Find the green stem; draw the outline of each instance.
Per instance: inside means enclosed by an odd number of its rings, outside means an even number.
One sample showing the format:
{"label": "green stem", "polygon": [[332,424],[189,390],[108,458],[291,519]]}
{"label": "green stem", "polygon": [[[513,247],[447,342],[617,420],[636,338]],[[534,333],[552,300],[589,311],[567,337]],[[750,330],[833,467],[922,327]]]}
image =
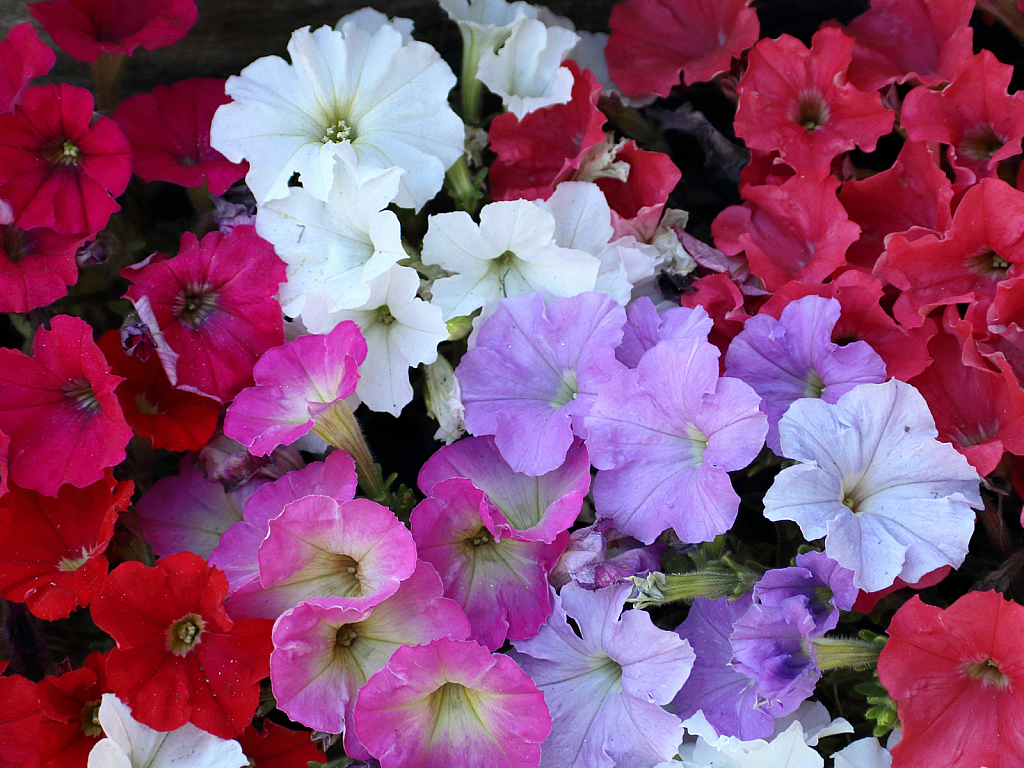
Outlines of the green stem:
{"label": "green stem", "polygon": [[643,608],[682,601],[691,601],[699,597],[707,597],[713,599],[734,594],[744,581],[734,570],[707,569],[682,573],[666,574],[654,573],[645,578],[633,577],[632,582],[639,592],[638,597],[630,599],[636,608]]}
{"label": "green stem", "polygon": [[96,106],[98,111],[104,114],[109,114],[113,112],[118,103],[118,75],[127,56],[101,52],[96,60],[90,66],[96,89]]}
{"label": "green stem", "polygon": [[355,462],[359,484],[366,496],[375,500],[385,496],[387,489],[382,482],[380,470],[375,464],[364,436],[354,415],[344,401],[339,401],[318,416],[312,429],[315,434],[333,446],[350,454]]}
{"label": "green stem", "polygon": [[882,647],[879,643],[855,638],[842,638],[820,637],[811,640],[819,669],[823,671],[842,668],[867,669],[875,666]]}

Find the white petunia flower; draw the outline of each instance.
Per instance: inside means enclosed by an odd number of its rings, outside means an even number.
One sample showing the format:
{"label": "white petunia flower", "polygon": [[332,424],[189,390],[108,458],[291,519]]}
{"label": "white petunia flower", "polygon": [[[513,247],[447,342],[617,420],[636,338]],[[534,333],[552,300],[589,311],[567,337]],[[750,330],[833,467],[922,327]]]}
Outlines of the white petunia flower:
{"label": "white petunia flower", "polygon": [[879,743],[878,739],[871,737],[867,737],[854,742],[843,749],[833,754],[835,768],[892,768],[892,758],[890,752]]}
{"label": "white petunia flower", "polygon": [[91,750],[88,757],[88,768],[239,768],[250,765],[238,742],[219,738],[200,729],[190,723],[170,732],[158,732],[132,718],[129,707],[112,694],[103,694],[98,713],[99,723],[105,735]]}
{"label": "white petunia flower", "polygon": [[370,7],[365,7],[341,17],[335,26],[336,30],[341,31],[346,23],[350,22],[361,29],[373,34],[383,26],[390,25],[402,34],[402,44],[406,45],[413,41],[414,22],[410,19],[401,17],[390,18],[385,14]]}
{"label": "white petunia flower", "polygon": [[414,269],[397,265],[369,282],[370,296],[366,303],[358,309],[329,312],[321,295],[310,295],[303,318],[312,333],[326,333],[343,320],[352,320],[359,326],[367,344],[367,358],[360,367],[356,393],[371,410],[399,415],[406,404],[412,400],[413,392],[409,379],[409,368],[437,360],[437,345],[448,338],[449,332],[438,308],[416,297],[420,278]]}
{"label": "white petunia flower", "polygon": [[287,263],[287,282],[281,285],[280,298],[285,313],[293,318],[301,315],[308,294],[322,294],[328,311],[359,307],[369,299],[368,281],[388,271],[396,263],[407,256],[402,245],[400,224],[395,214],[385,209],[398,192],[402,171],[397,168],[371,171],[361,179],[347,159],[338,158],[335,167],[334,182],[324,202],[303,189],[291,188],[287,197],[269,201],[260,208],[256,220],[257,233],[273,244],[276,252]]}
{"label": "white petunia flower", "polygon": [[832,404],[813,398],[798,399],[781,419],[780,430],[783,455],[802,463],[781,470],[765,497],[764,515],[771,520],[794,520],[808,540],[825,537],[825,554],[854,572],[854,585],[869,593],[891,586],[897,577],[911,584],[943,565],[957,567],[963,562],[974,527],[975,514],[970,507],[980,508],[979,476],[963,456],[947,443],[939,442],[933,418],[923,397],[913,386],[893,379],[883,384],[861,384]]}
{"label": "white petunia flower", "polygon": [[491,203],[482,209],[478,226],[465,211],[430,216],[428,232],[424,238],[421,258],[424,264],[440,266],[455,275],[435,280],[432,289],[432,303],[443,310],[445,319],[466,315],[483,306],[486,316],[501,299],[540,290],[546,298],[571,296],[594,289],[600,265],[599,259],[583,251],[559,247],[555,242],[556,221],[550,213],[531,201],[517,200]]}
{"label": "white petunia flower", "polygon": [[439,0],[440,5],[450,18],[457,23],[463,40],[463,80],[476,77],[478,63],[483,52],[496,50],[510,35],[514,24],[525,18],[535,18],[538,10],[526,2],[519,1],[510,3],[505,0]]}
{"label": "white petunia flower", "polygon": [[448,105],[447,96],[457,79],[433,47],[417,41],[403,46],[401,33],[388,24],[371,33],[348,21],[339,32],[326,26],[311,32],[308,27],[294,31],[288,46],[291,64],[275,55],[261,58],[227,81],[226,91],[234,100],[216,110],[211,129],[211,145],[235,163],[247,158],[251,167],[245,179],[259,203],[288,195],[288,181],[297,173],[304,189],[322,200],[330,190],[335,157],[344,157],[360,171],[398,167],[405,170],[395,201],[400,206],[418,209],[440,190],[445,172],[464,152],[464,126]]}
{"label": "white petunia flower", "polygon": [[570,99],[574,79],[568,68],[560,65],[580,38],[575,33],[562,27],[546,27],[542,21],[527,18],[516,23],[510,36],[498,52],[485,51],[479,61],[478,77],[493,93],[500,95],[507,109],[521,119],[529,112],[555,104],[566,104]]}

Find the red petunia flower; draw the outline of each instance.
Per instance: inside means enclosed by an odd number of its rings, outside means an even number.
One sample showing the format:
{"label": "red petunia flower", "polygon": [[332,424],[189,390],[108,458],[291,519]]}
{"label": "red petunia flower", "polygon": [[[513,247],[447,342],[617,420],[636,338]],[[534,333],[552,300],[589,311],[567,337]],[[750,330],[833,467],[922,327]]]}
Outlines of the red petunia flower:
{"label": "red petunia flower", "polygon": [[106,679],[105,667],[106,657],[95,651],[85,659],[82,668],[69,671],[58,677],[48,676],[39,683],[37,691],[41,712],[45,717],[40,728],[39,746],[42,768],[86,768],[89,753],[102,736],[102,729],[96,720],[102,694],[111,692]]}
{"label": "red petunia flower", "polygon": [[681,306],[693,308],[700,305],[707,311],[713,322],[713,327],[707,339],[722,351],[719,360],[720,369],[724,372],[724,356],[731,340],[742,331],[744,322],[751,316],[744,310],[744,297],[737,285],[728,274],[722,273],[703,276],[694,282],[689,291],[683,293],[680,299]]}
{"label": "red petunia flower", "polygon": [[569,102],[535,110],[519,120],[512,112],[499,115],[492,120],[489,135],[490,148],[497,156],[488,174],[492,200],[548,199],[559,182],[571,179],[587,158],[587,153],[604,140],[603,126],[607,118],[596,106],[602,88],[590,70],[581,70],[573,60],[567,60],[564,64],[573,74],[574,82]]}
{"label": "red petunia flower", "polygon": [[[44,717],[41,712],[36,694],[37,684],[18,675],[0,676],[0,764],[12,768],[40,768],[39,733]],[[5,661],[0,668],[6,667]]]}
{"label": "red petunia flower", "polygon": [[673,86],[679,83],[681,71],[686,84],[710,81],[718,74],[730,70],[732,59],[758,42],[759,24],[755,10],[748,7],[753,0],[700,0],[688,2],[681,0],[626,0],[613,6],[609,23],[611,32],[606,49],[610,77],[627,96],[634,97],[646,94],[668,96]]}
{"label": "red petunia flower", "polygon": [[98,343],[114,373],[125,379],[117,387],[116,394],[124,412],[126,421],[136,434],[150,439],[154,448],[163,448],[175,451],[200,450],[207,442],[217,427],[218,407],[214,400],[172,387],[157,357],[152,356],[145,360],[124,354],[119,330],[112,330],[102,336]]}
{"label": "red petunia flower", "polygon": [[8,459],[10,439],[6,434],[0,431],[0,498],[8,492]]}
{"label": "red petunia flower", "polygon": [[103,479],[85,488],[64,485],[55,498],[14,487],[0,499],[0,593],[5,599],[26,603],[29,610],[41,619],[52,620],[68,617],[73,609],[90,603],[99,584],[107,576],[108,564],[103,555],[112,537],[118,513],[127,509],[135,485],[130,481],[117,483],[108,469]]}
{"label": "red petunia flower", "polygon": [[10,112],[19,101],[25,89],[33,78],[47,74],[55,63],[56,58],[53,50],[41,42],[37,33],[30,23],[25,22],[12,27],[4,40],[0,42],[0,113]]}
{"label": "red petunia flower", "polygon": [[159,559],[153,568],[134,561],[121,564],[108,577],[90,608],[95,625],[112,636],[118,646],[107,654],[107,674],[112,691],[131,707],[133,718],[159,731],[171,731],[189,722],[221,738],[230,738],[243,731],[253,717],[259,698],[259,680],[269,675],[271,621],[260,619],[243,619],[232,622],[222,606],[229,587],[225,575],[191,552],[182,552]]}
{"label": "red petunia flower", "polygon": [[912,81],[928,86],[936,86],[951,80],[960,61],[972,55],[973,29],[969,26],[975,0],[872,0],[870,9],[854,19],[846,30],[857,39],[848,73],[848,80],[863,91],[877,90],[890,83]]}
{"label": "red petunia flower", "polygon": [[944,610],[924,604],[916,595],[895,613],[889,627],[889,639],[878,660],[878,676],[891,697],[897,702],[902,729],[902,741],[892,750],[893,768],[970,768],[1024,764],[1024,645],[1019,641],[1024,630],[1024,606],[1008,601],[995,591],[968,593]]}
{"label": "red petunia flower", "polygon": [[818,284],[844,264],[846,250],[857,238],[861,228],[850,220],[835,194],[840,182],[830,175],[820,179],[801,175],[792,177],[780,185],[748,186],[740,191],[747,202],[742,206],[731,206],[720,213],[712,223],[715,244],[726,256],[745,251],[753,273],[762,278],[768,291],[773,292],[791,280]]}
{"label": "red petunia flower", "polygon": [[1014,67],[999,62],[990,51],[984,51],[961,61],[956,70],[956,76],[944,90],[937,91],[921,86],[911,91],[904,100],[901,116],[901,126],[912,140],[937,141],[949,145],[949,158],[952,165],[969,170],[979,177],[993,176],[998,162],[1021,152],[1021,141],[1024,136],[1024,93],[1007,94]]}
{"label": "red petunia flower", "polygon": [[92,338],[91,328],[81,319],[68,316],[58,316],[51,319],[51,329],[39,328],[33,341],[33,357],[27,357],[17,350],[0,349],[0,382],[4,395],[0,400],[0,430],[10,436],[10,478],[17,486],[55,497],[61,485],[68,483],[80,488],[99,481],[104,475],[104,469],[119,463],[125,456],[125,448],[132,434],[125,421],[113,390],[122,379],[109,373],[109,366]]}
{"label": "red petunia flower", "polygon": [[212,231],[200,241],[188,231],[182,236],[180,252],[172,259],[160,253],[135,266],[122,270],[121,275],[133,283],[126,296],[132,301],[141,318],[154,333],[158,355],[172,386],[226,403],[243,388],[253,383],[252,368],[266,350],[284,344],[283,313],[275,297],[280,283],[286,280],[285,265],[268,242],[257,236],[253,226],[239,226],[228,236]]}
{"label": "red petunia flower", "polygon": [[236,181],[247,173],[248,163],[232,163],[210,145],[210,125],[217,108],[231,101],[224,91],[225,80],[213,78],[195,78],[177,82],[169,86],[159,85],[150,93],[133,96],[120,104],[112,116],[129,139],[133,155],[133,172],[146,181],[161,180],[187,187],[199,187],[205,182],[212,194],[221,195]]}
{"label": "red petunia flower", "polygon": [[68,294],[67,287],[77,282],[78,270],[76,252],[86,239],[86,235],[63,235],[46,228],[23,230],[12,225],[0,225],[0,312],[27,312],[35,308],[46,305]]}
{"label": "red petunia flower", "polygon": [[612,212],[612,222],[615,232],[615,237],[634,236],[641,242],[650,242],[654,237],[669,195],[681,178],[681,172],[669,156],[663,153],[640,149],[633,140],[628,140],[615,153],[614,162],[628,166],[628,171],[625,181],[609,176],[599,177],[594,180],[604,193]]}
{"label": "red petunia flower", "polygon": [[58,46],[72,57],[85,62],[95,62],[101,52],[118,55],[130,55],[139,46],[150,50],[170,45],[183,37],[196,21],[198,14],[195,0],[45,0],[40,2],[29,3],[29,10]]}
{"label": "red petunia flower", "polygon": [[814,34],[810,51],[797,39],[785,34],[775,39],[763,39],[750,51],[748,69],[737,85],[739,100],[734,123],[735,132],[751,149],[779,150],[783,159],[800,173],[822,178],[828,175],[834,157],[857,146],[873,152],[878,138],[890,132],[893,125],[893,112],[884,107],[877,92],[862,92],[846,81],[846,70],[850,63],[854,40],[837,28],[823,28]]}
{"label": "red petunia flower", "polygon": [[93,98],[88,90],[62,83],[26,88],[21,102],[11,114],[0,114],[0,198],[10,201],[15,217],[14,224],[21,228],[48,227],[62,234],[95,233],[105,226],[111,214],[120,208],[114,199],[125,190],[131,174],[130,144],[115,123],[108,118],[99,118],[93,124]]}
{"label": "red petunia flower", "polygon": [[914,239],[902,234],[891,235],[886,253],[877,262],[875,272],[902,291],[892,309],[897,320],[911,327],[919,326],[927,314],[937,306],[980,300],[981,311],[990,304],[1000,281],[1018,276],[1024,261],[1024,193],[997,179],[986,179],[967,190],[955,212],[951,227],[941,238],[936,234],[927,234]]}
{"label": "red petunia flower", "polygon": [[325,760],[324,755],[311,740],[311,734],[307,731],[295,731],[265,719],[262,732],[250,725],[237,739],[251,768],[306,768],[310,762],[316,763]]}

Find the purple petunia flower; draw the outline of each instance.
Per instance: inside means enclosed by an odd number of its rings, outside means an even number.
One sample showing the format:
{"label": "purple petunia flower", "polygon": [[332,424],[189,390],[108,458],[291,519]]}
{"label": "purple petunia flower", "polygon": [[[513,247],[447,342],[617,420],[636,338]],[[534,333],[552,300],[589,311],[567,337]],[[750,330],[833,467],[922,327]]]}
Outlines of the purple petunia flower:
{"label": "purple petunia flower", "polygon": [[811,551],[796,556],[796,567],[768,570],[754,587],[753,597],[759,604],[777,606],[790,597],[801,595],[808,600],[808,608],[815,620],[817,635],[837,627],[840,610],[851,610],[860,590],[853,584],[853,572],[841,566],[822,552]]}

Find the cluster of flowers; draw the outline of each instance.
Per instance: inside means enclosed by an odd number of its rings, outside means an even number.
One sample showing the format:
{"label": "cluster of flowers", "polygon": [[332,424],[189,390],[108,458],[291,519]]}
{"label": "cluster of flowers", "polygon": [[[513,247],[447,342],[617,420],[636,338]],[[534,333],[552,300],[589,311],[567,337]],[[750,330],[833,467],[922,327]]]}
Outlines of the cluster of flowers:
{"label": "cluster of flowers", "polygon": [[[129,768],[341,765],[626,768],[823,768],[826,754],[841,768],[986,767],[1024,763],[1024,607],[1001,596],[1022,566],[1003,515],[1024,486],[1024,276],[1024,99],[1007,93],[1013,68],[972,47],[974,0],[877,1],[847,26],[827,23],[807,46],[789,35],[762,40],[751,0],[623,0],[613,8],[610,35],[584,33],[543,7],[502,0],[439,0],[464,39],[460,79],[430,45],[412,39],[412,23],[365,8],[330,27],[294,31],[286,59],[268,55],[227,80],[190,79],[116,102],[117,70],[135,49],[177,42],[198,18],[194,0],[41,0],[28,7],[58,47],[93,67],[97,93],[64,84],[32,85],[56,60],[30,24],[15,26],[0,44],[0,306],[19,340],[0,351],[0,571],[6,671],[0,678],[0,763],[22,768]],[[736,102],[733,130],[751,154],[738,179],[742,203],[722,210],[711,225],[714,247],[686,233],[687,214],[668,205],[681,174],[672,158],[605,129],[679,118],[658,105],[680,82],[716,84]],[[354,409],[400,415],[421,392],[443,443],[418,470],[419,500],[373,461]],[[192,215],[163,253],[152,251],[128,202],[146,182],[187,189]],[[976,509],[1004,565],[973,565],[982,586],[934,608],[902,589],[934,587],[973,553]],[[853,722],[831,715],[821,677],[874,691]],[[892,166],[872,174],[855,167],[887,136],[901,148]],[[736,523],[755,519],[778,540],[765,543]],[[458,84],[461,116],[448,103]]]}

